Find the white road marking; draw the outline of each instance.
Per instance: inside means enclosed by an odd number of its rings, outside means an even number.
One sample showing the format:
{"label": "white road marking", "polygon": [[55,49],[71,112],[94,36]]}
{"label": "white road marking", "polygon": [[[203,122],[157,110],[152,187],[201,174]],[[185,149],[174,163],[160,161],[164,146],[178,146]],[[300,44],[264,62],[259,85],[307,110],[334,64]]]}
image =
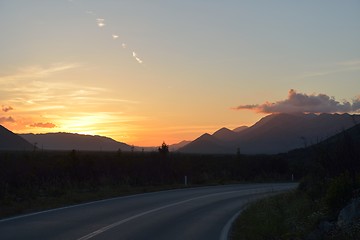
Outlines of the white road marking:
{"label": "white road marking", "polygon": [[[31,213],[17,216],[3,219],[0,219],[0,223],[6,222],[19,219],[38,215],[48,213],[64,210],[79,207],[95,204],[105,202],[121,199],[132,198],[144,195],[149,195],[156,194],[159,192],[152,192],[148,193],[141,193],[125,196],[111,198],[84,203],[77,204],[63,207],[46,210],[38,212]],[[185,190],[183,189],[171,189],[169,190],[164,190],[160,192],[171,192]],[[208,187],[200,187],[203,189],[210,188]]]}
{"label": "white road marking", "polygon": [[[140,213],[122,220],[101,228],[89,234],[77,239],[78,240],[87,240],[92,238],[106,231],[125,223],[148,214],[162,210],[168,208],[186,203],[192,201],[200,199],[205,198],[223,195],[241,192],[245,194],[255,193],[254,192],[253,188],[249,190],[239,190],[226,192],[211,194],[206,195],[189,199],[177,202],[153,209]],[[271,189],[267,188],[261,188],[262,191],[268,191]],[[257,189],[255,190],[259,190],[261,189]]]}
{"label": "white road marking", "polygon": [[229,233],[233,223],[239,216],[248,205],[248,203],[246,203],[237,213],[232,216],[232,217],[226,224],[223,228],[221,232],[221,234],[219,240],[228,240],[229,236]]}

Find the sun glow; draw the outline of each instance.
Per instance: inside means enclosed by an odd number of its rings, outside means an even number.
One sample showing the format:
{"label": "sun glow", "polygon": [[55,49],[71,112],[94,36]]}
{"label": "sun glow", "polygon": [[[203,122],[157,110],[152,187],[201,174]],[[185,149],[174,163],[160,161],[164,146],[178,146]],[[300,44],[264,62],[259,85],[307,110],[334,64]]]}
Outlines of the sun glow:
{"label": "sun glow", "polygon": [[[312,112],[328,111],[322,109],[331,107],[333,112],[360,112],[359,81],[360,73],[359,36],[358,25],[360,21],[359,4],[355,1],[346,5],[337,0],[330,3],[299,1],[287,5],[280,1],[266,5],[253,1],[212,1],[211,5],[200,1],[169,1],[165,5],[160,1],[110,1],[82,1],[78,0],[58,1],[46,1],[40,6],[31,1],[1,1],[0,8],[2,34],[0,40],[0,124],[17,133],[33,133],[66,132],[105,136],[137,146],[158,146],[164,141],[168,144],[195,139],[206,132],[211,133],[223,127],[231,129],[244,125],[250,126],[267,114],[274,112],[309,111],[307,104],[312,106]],[[188,9],[186,18],[178,13],[179,9]],[[296,89],[290,95],[286,97],[288,89]],[[316,33],[315,37],[309,38],[309,33]],[[207,11],[198,12],[205,7]]]}

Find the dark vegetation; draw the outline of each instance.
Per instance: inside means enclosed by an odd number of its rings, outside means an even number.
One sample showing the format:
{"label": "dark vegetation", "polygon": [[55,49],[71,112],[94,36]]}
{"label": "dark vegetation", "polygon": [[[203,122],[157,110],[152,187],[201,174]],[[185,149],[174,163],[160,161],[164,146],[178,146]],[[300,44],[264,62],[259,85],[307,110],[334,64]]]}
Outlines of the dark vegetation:
{"label": "dark vegetation", "polygon": [[[0,213],[2,217],[38,210],[128,194],[173,188],[186,187],[183,179],[186,175],[188,186],[195,186],[247,182],[290,181],[293,175],[296,181],[300,181],[299,188],[295,191],[261,201],[250,207],[242,214],[233,238],[246,239],[304,239],[324,221],[335,222],[340,211],[354,196],[354,192],[359,192],[360,184],[360,125],[357,125],[323,142],[287,153],[274,155],[243,155],[240,148],[234,155],[198,154],[189,154],[170,152],[165,142],[156,152],[118,151],[114,152],[98,151],[45,151],[37,149],[30,151],[0,151]],[[323,235],[322,239],[360,239],[360,228],[352,228],[346,231],[333,226],[331,231]]]}
{"label": "dark vegetation", "polygon": [[360,125],[355,126],[325,141],[305,149],[293,151],[288,154],[296,168],[304,175],[297,190],[260,201],[250,206],[240,217],[234,226],[232,239],[336,239],[360,239],[360,222],[356,221],[345,227],[340,227],[337,223],[340,210],[350,203],[352,199],[359,199],[360,177]]}
{"label": "dark vegetation", "polygon": [[170,188],[184,187],[184,177],[187,176],[189,186],[209,185],[251,181],[289,181],[291,177],[291,168],[288,162],[280,156],[211,155],[202,155],[173,153],[168,151],[168,146],[164,143],[157,152],[125,152],[121,151],[113,152],[67,151],[44,151],[40,150],[30,151],[0,151],[0,209],[1,217],[42,209],[126,194]]}

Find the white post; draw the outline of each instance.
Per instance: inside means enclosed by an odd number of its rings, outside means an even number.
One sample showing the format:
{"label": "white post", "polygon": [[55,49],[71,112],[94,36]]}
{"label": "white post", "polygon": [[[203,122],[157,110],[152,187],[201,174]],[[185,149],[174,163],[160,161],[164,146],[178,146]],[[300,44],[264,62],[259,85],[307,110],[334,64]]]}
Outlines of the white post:
{"label": "white post", "polygon": [[184,183],[186,187],[187,185],[187,176],[185,174],[184,179]]}
{"label": "white post", "polygon": [[294,180],[294,174],[292,174],[292,183]]}

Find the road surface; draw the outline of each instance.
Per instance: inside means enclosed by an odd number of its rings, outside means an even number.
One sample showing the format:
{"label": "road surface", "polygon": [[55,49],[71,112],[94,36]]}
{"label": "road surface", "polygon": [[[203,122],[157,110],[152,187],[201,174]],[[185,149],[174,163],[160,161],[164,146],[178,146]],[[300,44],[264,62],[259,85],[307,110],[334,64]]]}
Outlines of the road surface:
{"label": "road surface", "polygon": [[0,220],[0,238],[3,240],[12,239],[40,240],[55,239],[69,240],[126,239],[132,240],[195,239],[217,240],[225,238],[229,225],[230,219],[250,202],[267,195],[294,188],[298,185],[290,182],[283,184],[243,184],[183,189],[142,194],[99,201],[62,208]]}

